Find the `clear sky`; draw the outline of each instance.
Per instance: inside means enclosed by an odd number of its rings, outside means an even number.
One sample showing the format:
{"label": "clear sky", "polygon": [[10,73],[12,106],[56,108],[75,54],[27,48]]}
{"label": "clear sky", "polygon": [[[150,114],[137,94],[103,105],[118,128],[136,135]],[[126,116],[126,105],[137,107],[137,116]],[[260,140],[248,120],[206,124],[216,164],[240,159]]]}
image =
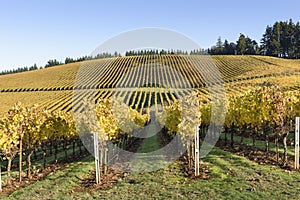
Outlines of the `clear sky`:
{"label": "clear sky", "polygon": [[128,30],[146,27],[157,27],[171,29],[182,33],[192,38],[202,47],[206,48],[215,44],[219,36],[230,41],[236,41],[241,32],[259,42],[267,25],[271,25],[276,21],[281,20],[285,21],[292,18],[294,22],[300,21],[300,0],[270,1],[261,1],[257,0],[247,1],[212,0],[206,1],[196,0],[192,1],[160,0],[140,1],[134,0],[114,0],[108,1],[84,0],[80,1],[74,0],[0,0],[0,71],[19,67],[30,66],[35,63],[39,66],[46,64],[47,60],[56,58],[61,61],[66,57],[78,57],[90,54],[100,44],[111,37]]}

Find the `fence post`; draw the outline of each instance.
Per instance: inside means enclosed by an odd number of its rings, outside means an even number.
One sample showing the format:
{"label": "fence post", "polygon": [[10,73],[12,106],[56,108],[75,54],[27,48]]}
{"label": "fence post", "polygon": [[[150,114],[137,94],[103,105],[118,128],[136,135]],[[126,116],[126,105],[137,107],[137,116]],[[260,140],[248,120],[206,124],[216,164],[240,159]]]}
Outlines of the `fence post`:
{"label": "fence post", "polygon": [[99,184],[100,180],[100,173],[99,169],[100,171],[99,162],[99,146],[98,137],[98,133],[94,133],[94,152],[95,160],[96,176],[96,184]]}
{"label": "fence post", "polygon": [[295,132],[295,169],[299,169],[299,139],[300,129],[299,131],[300,127],[300,117],[296,117]]}
{"label": "fence post", "polygon": [[193,146],[195,146],[194,150],[195,152],[194,151],[195,161],[195,176],[199,176],[200,173],[199,172],[200,165],[199,150],[199,128],[197,124],[195,127],[195,141],[194,139],[195,145]]}

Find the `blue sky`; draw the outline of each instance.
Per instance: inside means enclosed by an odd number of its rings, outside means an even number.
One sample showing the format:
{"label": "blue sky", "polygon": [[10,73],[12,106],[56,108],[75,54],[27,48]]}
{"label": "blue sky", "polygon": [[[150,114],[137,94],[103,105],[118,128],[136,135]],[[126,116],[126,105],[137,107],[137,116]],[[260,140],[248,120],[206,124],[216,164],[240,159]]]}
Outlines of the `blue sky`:
{"label": "blue sky", "polygon": [[194,40],[202,47],[206,48],[215,44],[219,36],[230,41],[236,41],[240,33],[245,34],[259,42],[266,26],[271,25],[278,20],[287,20],[291,18],[295,21],[300,21],[300,0],[270,1],[224,1],[220,0],[200,1],[176,1],[164,0],[140,1],[126,0],[101,1],[51,0],[46,1],[34,0],[20,1],[12,0],[0,0],[0,71],[34,64],[43,65],[50,59],[57,59],[63,61],[65,57],[78,57],[89,54],[98,46],[106,40],[122,32],[143,27],[157,27],[170,29],[181,32]]}

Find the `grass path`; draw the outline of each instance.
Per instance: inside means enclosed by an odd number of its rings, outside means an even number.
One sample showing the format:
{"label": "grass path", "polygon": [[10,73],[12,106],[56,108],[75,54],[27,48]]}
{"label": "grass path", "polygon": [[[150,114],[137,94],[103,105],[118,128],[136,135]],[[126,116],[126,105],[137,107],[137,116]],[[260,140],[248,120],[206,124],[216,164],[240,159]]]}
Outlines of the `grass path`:
{"label": "grass path", "polygon": [[124,178],[119,180],[112,188],[105,190],[94,190],[79,192],[74,192],[80,179],[84,178],[93,168],[94,164],[91,156],[79,162],[73,163],[66,168],[54,174],[50,175],[44,180],[39,181],[23,189],[14,192],[8,199],[106,199],[203,199],[283,199],[297,199],[300,195],[300,173],[294,172],[287,172],[274,166],[261,166],[242,157],[215,148],[204,160],[204,165],[209,165],[210,176],[210,180],[191,180],[183,175],[181,166],[176,162],[164,169],[153,172],[138,174],[131,174]]}
{"label": "grass path", "polygon": [[[145,138],[142,143],[130,164],[130,168],[134,173],[143,172],[148,172],[155,171],[163,167],[168,165],[161,151],[161,143],[158,134],[155,134],[155,135]],[[159,124],[155,123],[151,124],[147,128],[145,132],[146,136],[149,136],[149,134],[156,133],[156,130],[160,130]]]}

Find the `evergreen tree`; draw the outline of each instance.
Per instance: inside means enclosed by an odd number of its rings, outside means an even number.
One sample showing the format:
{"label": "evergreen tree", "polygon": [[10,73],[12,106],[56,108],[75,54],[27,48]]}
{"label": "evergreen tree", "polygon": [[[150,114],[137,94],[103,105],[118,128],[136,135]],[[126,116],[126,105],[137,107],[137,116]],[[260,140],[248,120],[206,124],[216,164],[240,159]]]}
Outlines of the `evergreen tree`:
{"label": "evergreen tree", "polygon": [[228,55],[235,55],[236,53],[235,54],[236,50],[236,44],[232,42],[230,44],[227,39],[226,41],[225,39],[223,47],[223,54]]}
{"label": "evergreen tree", "polygon": [[246,48],[246,39],[245,35],[241,33],[237,42],[237,53],[241,55],[244,55]]}
{"label": "evergreen tree", "polygon": [[216,48],[216,52],[214,53],[219,54],[223,54],[223,46],[222,41],[220,36],[217,41]]}
{"label": "evergreen tree", "polygon": [[295,31],[294,36],[293,40],[294,38],[294,51],[295,57],[296,59],[300,58],[300,25],[298,21],[295,26]]}
{"label": "evergreen tree", "polygon": [[300,28],[299,23],[294,24],[291,18],[290,20],[285,22],[281,21],[279,22],[275,22],[273,26],[267,26],[266,30],[261,41],[262,45],[262,50],[264,51],[265,55],[281,57],[298,58],[299,56],[299,52],[300,44],[299,40],[300,36]]}

